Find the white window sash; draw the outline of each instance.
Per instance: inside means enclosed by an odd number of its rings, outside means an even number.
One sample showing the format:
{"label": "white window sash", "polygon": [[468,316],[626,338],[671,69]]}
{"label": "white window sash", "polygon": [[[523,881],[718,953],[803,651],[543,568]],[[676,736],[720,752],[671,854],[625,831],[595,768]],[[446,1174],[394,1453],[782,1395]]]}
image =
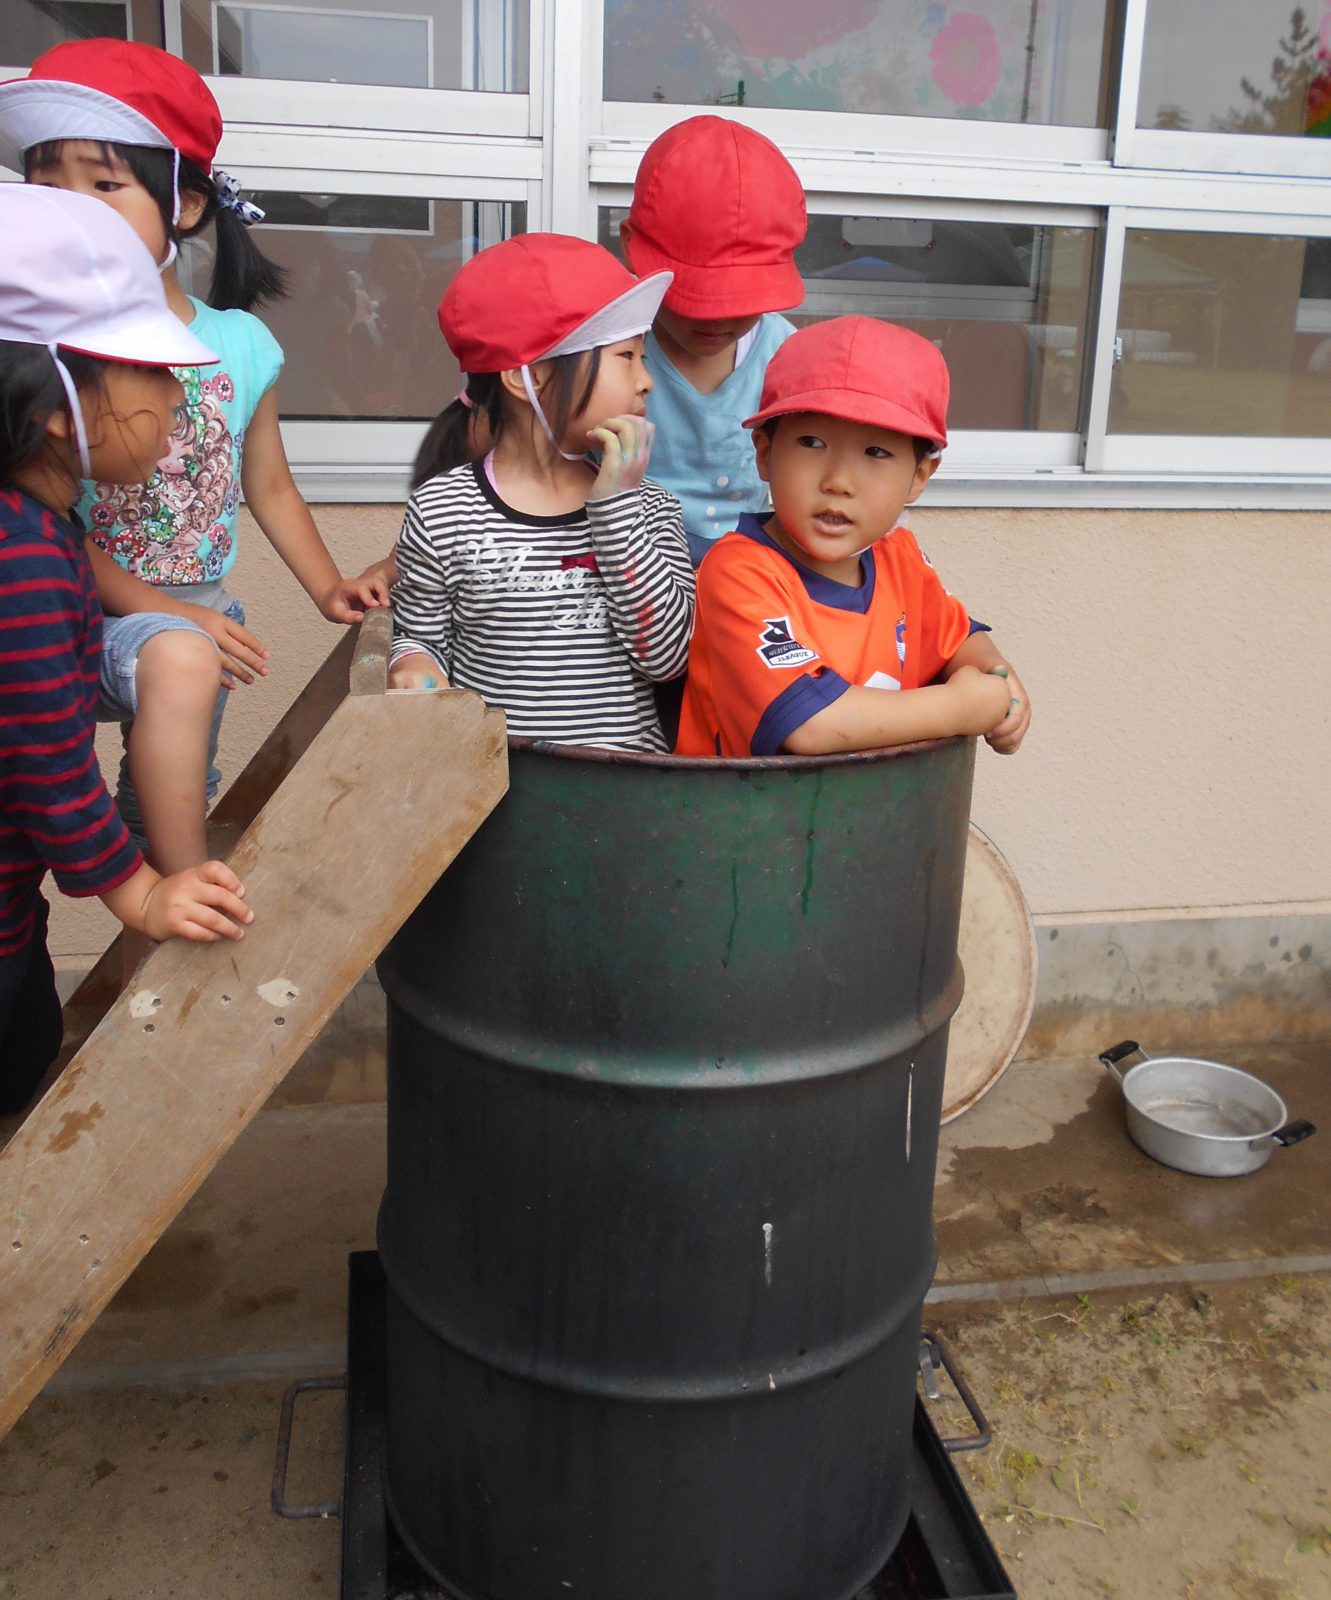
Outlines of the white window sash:
{"label": "white window sash", "polygon": [[455,90],[305,82],[226,75],[206,80],[218,101],[225,124],[297,127],[324,132],[336,129],[391,130],[424,135],[449,135],[465,128],[469,135],[490,138],[523,138],[531,133],[527,95]]}
{"label": "white window sash", "polygon": [[1079,128],[1065,125],[1025,124],[933,117],[828,111],[607,101],[601,106],[600,137],[608,142],[642,148],[685,115],[713,114],[732,119],[769,137],[788,154],[791,147],[834,149],[878,158],[885,152],[908,153],[907,159],[970,158],[980,142],[988,156],[1002,160],[1093,162],[1108,160],[1108,133],[1103,127]]}
{"label": "white window sash", "polygon": [[[1104,443],[1103,468],[1106,472],[1163,473],[1206,473],[1238,482],[1257,472],[1267,479],[1283,476],[1305,480],[1316,475],[1331,475],[1331,441],[1321,438],[1164,435],[1109,434]],[[1325,503],[1331,503],[1331,483],[1327,483]]]}

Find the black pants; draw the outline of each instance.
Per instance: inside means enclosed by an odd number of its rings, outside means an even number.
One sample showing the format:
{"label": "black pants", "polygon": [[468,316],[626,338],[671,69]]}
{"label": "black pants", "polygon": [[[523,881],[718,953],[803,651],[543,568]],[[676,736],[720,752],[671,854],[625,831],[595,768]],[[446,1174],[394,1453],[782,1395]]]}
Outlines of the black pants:
{"label": "black pants", "polygon": [[23,1110],[58,1052],[62,1038],[62,1014],[47,944],[48,903],[41,898],[28,944],[13,954],[0,957],[0,1115]]}

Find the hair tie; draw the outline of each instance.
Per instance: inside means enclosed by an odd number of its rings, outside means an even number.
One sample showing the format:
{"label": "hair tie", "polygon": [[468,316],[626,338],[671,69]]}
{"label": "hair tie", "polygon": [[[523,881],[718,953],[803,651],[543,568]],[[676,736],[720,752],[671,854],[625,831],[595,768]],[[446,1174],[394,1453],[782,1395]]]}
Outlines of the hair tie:
{"label": "hair tie", "polygon": [[214,167],[212,177],[215,196],[220,207],[234,212],[246,228],[264,220],[266,213],[262,208],[241,198],[241,185],[235,177],[220,169]]}
{"label": "hair tie", "polygon": [[463,405],[466,409],[471,410],[475,409],[475,403],[469,395],[465,385],[460,391],[457,397],[457,401]]}

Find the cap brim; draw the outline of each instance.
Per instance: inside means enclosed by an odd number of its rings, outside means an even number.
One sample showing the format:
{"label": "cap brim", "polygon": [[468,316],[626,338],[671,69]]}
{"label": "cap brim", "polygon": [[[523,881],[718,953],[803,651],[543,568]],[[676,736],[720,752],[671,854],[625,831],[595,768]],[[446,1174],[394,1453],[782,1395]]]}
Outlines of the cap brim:
{"label": "cap brim", "polygon": [[670,258],[638,235],[630,234],[627,251],[632,269],[640,274],[662,270],[673,271],[673,281],[664,301],[666,308],[676,314],[710,320],[749,316],[797,308],[806,297],[805,285],[792,259],[770,264],[734,264],[702,268]]}
{"label": "cap brim", "polygon": [[170,141],[142,114],[103,92],[81,84],[55,80],[27,78],[0,83],[0,162],[22,175],[24,151],[48,140],[81,138],[171,149]]}
{"label": "cap brim", "polygon": [[940,447],[946,447],[946,436],[939,437],[935,428],[918,414],[877,394],[841,388],[810,390],[788,395],[741,422],[741,428],[752,430],[779,416],[806,413],[826,415],[930,440]]}
{"label": "cap brim", "polygon": [[637,279],[630,287],[564,336],[559,342],[536,359],[544,360],[614,344],[644,333],[649,329],[670,286],[672,275],[668,270]]}
{"label": "cap brim", "polygon": [[59,340],[61,347],[78,353],[118,362],[165,367],[215,365],[221,357],[201,341],[172,313],[164,309],[161,313],[134,313],[92,320],[85,326],[71,331],[69,338]]}

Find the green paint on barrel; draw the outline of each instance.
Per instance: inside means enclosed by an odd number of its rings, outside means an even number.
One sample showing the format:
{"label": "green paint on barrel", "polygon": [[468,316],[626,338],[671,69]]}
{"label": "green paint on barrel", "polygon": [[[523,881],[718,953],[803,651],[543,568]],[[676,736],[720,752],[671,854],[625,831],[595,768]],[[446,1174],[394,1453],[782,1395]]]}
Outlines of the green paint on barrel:
{"label": "green paint on barrel", "polygon": [[956,946],[973,756],[969,740],[820,762],[706,763],[557,751],[513,741],[510,793],[385,953],[379,968],[389,999],[389,1178],[378,1238],[390,1286],[389,1497],[402,1533],[449,1593],[470,1600],[516,1600],[566,1592],[596,1600],[846,1600],[889,1555],[905,1519],[920,1307],[934,1266],[931,1202],[948,1021],[961,995]]}

